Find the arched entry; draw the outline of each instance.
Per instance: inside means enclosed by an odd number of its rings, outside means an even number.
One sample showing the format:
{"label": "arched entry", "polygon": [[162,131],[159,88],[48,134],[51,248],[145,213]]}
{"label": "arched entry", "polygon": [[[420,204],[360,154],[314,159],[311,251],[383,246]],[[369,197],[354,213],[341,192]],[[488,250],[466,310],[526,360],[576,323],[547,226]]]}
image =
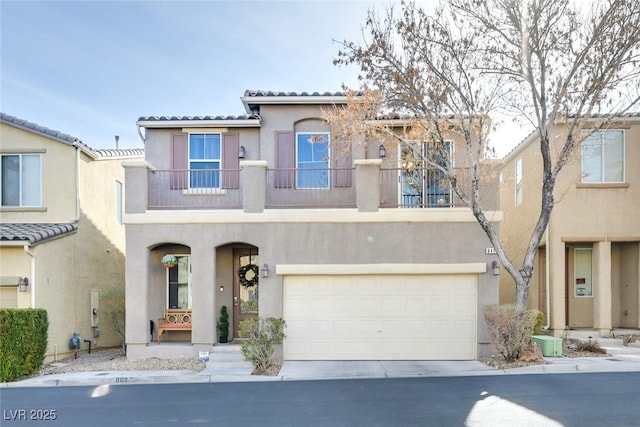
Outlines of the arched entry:
{"label": "arched entry", "polygon": [[233,282],[233,336],[239,337],[239,325],[241,321],[251,318],[257,318],[259,309],[259,260],[258,249],[254,247],[233,248],[233,271],[235,272]]}

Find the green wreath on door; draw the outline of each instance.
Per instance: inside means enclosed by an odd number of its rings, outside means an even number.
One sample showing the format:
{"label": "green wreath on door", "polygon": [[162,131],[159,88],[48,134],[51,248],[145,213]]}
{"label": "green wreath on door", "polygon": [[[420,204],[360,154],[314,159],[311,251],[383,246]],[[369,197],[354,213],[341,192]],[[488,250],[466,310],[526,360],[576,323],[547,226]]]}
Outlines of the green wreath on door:
{"label": "green wreath on door", "polygon": [[[258,284],[259,278],[259,267],[254,264],[246,264],[248,265],[241,266],[238,270],[238,275],[240,283],[243,287],[248,288],[252,287]],[[247,274],[251,271],[253,274],[252,278],[247,278]]]}

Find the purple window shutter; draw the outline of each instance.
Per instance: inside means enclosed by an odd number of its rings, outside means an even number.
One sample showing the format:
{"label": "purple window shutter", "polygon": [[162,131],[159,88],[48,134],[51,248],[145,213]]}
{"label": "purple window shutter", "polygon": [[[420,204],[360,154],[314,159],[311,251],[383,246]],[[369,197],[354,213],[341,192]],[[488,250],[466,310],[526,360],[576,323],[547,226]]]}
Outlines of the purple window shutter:
{"label": "purple window shutter", "polygon": [[334,166],[333,177],[334,187],[352,187],[352,168],[351,143],[347,144],[337,144],[337,148],[334,154]]}
{"label": "purple window shutter", "polygon": [[186,189],[188,186],[188,156],[187,151],[188,147],[186,134],[180,134],[178,135],[173,135],[172,138],[171,152],[172,158],[172,169],[170,183],[171,181],[171,189]]}
{"label": "purple window shutter", "polygon": [[222,188],[231,189],[235,189],[239,188],[239,160],[238,156],[239,150],[239,134],[235,133],[224,133],[222,137]]}
{"label": "purple window shutter", "polygon": [[292,131],[275,131],[275,141],[276,159],[275,164],[276,168],[275,181],[275,188],[294,188],[294,171],[295,167],[294,162],[294,135]]}

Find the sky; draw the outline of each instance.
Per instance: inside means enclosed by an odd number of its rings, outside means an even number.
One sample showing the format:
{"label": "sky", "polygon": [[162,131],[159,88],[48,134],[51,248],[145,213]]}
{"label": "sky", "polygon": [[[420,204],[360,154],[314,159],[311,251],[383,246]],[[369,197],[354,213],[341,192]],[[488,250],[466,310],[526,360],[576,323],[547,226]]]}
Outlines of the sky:
{"label": "sky", "polygon": [[[135,1],[98,0],[88,1],[27,0],[15,1],[0,0],[0,111],[76,137],[92,148],[115,148],[115,135],[119,136],[119,148],[144,148],[135,124],[140,116],[246,115],[240,98],[247,89],[307,92],[341,91],[343,85],[357,89],[357,68],[332,65],[340,49],[339,40],[360,41],[368,9],[382,10],[390,4],[389,0],[243,1]],[[433,7],[436,0],[421,0],[423,7]]]}

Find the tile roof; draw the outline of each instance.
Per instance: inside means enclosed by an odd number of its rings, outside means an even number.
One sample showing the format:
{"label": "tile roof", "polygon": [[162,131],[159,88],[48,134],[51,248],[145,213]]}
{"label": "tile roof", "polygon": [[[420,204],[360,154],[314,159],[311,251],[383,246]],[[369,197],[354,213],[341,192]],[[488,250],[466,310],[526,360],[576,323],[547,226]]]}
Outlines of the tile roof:
{"label": "tile roof", "polygon": [[75,143],[81,144],[88,148],[80,139],[62,132],[45,127],[32,122],[9,115],[4,113],[0,113],[0,121],[10,125],[34,132],[42,135],[71,145]]}
{"label": "tile roof", "polygon": [[241,115],[237,116],[231,115],[221,115],[213,116],[215,115],[192,116],[145,116],[139,117],[138,121],[158,122],[165,121],[230,121],[251,120],[260,119],[260,116],[256,114],[251,114],[247,115]]}
{"label": "tile roof", "polygon": [[307,96],[317,97],[321,96],[328,97],[333,97],[346,96],[345,92],[317,92],[286,92],[280,91],[258,90],[245,90],[244,95],[246,97],[309,97]]}
{"label": "tile roof", "polygon": [[144,149],[136,148],[131,149],[98,149],[94,150],[97,158],[114,158],[137,157],[144,157]]}
{"label": "tile roof", "polygon": [[77,231],[77,225],[73,223],[4,223],[0,225],[0,245],[4,242],[19,242],[28,243],[32,245],[69,234]]}

